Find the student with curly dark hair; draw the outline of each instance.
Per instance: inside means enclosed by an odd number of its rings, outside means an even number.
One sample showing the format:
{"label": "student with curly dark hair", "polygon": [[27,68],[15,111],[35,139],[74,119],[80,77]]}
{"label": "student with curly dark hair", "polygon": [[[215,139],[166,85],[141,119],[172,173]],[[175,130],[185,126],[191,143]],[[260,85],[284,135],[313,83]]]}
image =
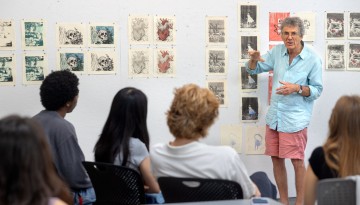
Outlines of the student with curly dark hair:
{"label": "student with curly dark hair", "polygon": [[28,118],[24,118],[13,115],[0,119],[0,204],[43,205],[65,205],[65,202],[72,205],[73,201],[70,195],[70,191],[66,185],[59,177],[56,172],[51,155],[50,149],[45,136],[44,132],[36,122]]}
{"label": "student with curly dark hair", "polygon": [[95,200],[95,193],[90,180],[86,172],[82,166],[82,163],[85,159],[84,155],[79,145],[75,129],[71,123],[64,119],[67,113],[71,113],[76,106],[78,98],[79,91],[78,87],[79,83],[77,76],[69,71],[54,71],[45,78],[40,87],[40,93],[41,101],[45,109],[33,117],[35,119],[42,125],[48,138],[51,148],[57,170],[59,174],[69,185],[73,194],[75,204],[92,204]]}

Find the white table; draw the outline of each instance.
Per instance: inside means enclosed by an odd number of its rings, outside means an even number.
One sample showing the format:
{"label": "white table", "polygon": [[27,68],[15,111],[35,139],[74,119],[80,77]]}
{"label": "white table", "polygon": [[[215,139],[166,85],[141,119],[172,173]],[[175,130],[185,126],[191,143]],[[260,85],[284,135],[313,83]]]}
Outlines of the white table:
{"label": "white table", "polygon": [[[173,205],[251,205],[251,200],[249,199],[241,199],[239,200],[229,200],[211,201],[192,202],[173,203],[166,203],[164,204]],[[269,201],[269,205],[281,205],[283,204],[270,198],[262,197]]]}

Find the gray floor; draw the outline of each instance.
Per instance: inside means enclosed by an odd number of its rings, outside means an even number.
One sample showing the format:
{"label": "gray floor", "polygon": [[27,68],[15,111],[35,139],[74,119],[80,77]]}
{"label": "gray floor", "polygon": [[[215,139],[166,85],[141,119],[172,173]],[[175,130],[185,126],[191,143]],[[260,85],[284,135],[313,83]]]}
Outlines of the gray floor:
{"label": "gray floor", "polygon": [[[296,197],[290,197],[289,200],[289,204],[291,205],[295,205],[296,199]],[[279,202],[279,199],[278,200]]]}

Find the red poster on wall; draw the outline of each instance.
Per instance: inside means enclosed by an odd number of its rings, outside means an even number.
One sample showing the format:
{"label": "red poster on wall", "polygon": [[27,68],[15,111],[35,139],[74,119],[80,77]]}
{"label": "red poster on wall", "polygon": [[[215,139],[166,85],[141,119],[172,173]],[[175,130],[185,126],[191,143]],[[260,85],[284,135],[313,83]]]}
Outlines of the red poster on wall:
{"label": "red poster on wall", "polygon": [[282,41],[281,36],[280,37],[281,32],[280,28],[282,20],[290,16],[290,12],[283,12],[285,13],[277,12],[270,12],[269,15],[269,41]]}

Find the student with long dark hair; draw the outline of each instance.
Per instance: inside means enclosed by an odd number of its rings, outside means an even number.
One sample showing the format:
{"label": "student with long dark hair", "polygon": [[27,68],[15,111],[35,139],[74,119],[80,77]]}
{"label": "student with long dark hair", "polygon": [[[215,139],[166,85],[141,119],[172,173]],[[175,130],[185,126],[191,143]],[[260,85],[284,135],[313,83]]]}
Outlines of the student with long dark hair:
{"label": "student with long dark hair", "polygon": [[72,199],[70,195],[70,191],[67,186],[59,177],[56,172],[47,141],[43,131],[37,123],[30,119],[13,115],[0,119],[0,204],[13,205],[59,205],[72,204]]}
{"label": "student with long dark hair", "polygon": [[142,91],[132,87],[127,87],[120,90],[115,96],[113,100],[109,114],[99,138],[94,149],[95,161],[98,162],[112,163],[116,165],[126,166],[138,171],[141,175],[144,181],[144,185],[147,187],[146,192],[151,193],[159,193],[160,189],[158,184],[151,171],[151,166],[149,154],[149,137],[146,120],[147,116],[147,97]]}

